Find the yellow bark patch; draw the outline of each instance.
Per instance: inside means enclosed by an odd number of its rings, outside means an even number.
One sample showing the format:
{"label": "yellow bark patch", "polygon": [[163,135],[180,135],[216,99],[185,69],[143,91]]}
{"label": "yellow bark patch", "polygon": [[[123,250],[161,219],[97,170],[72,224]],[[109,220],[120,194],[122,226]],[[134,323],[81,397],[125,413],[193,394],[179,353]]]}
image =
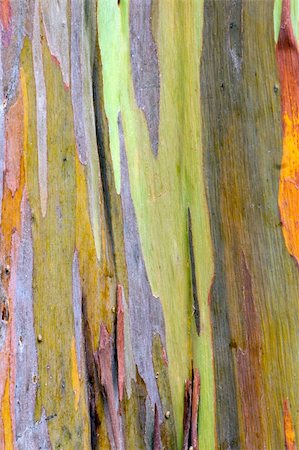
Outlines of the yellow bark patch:
{"label": "yellow bark patch", "polygon": [[76,349],[75,338],[73,335],[72,339],[71,352],[71,356],[72,376],[72,384],[75,397],[75,403],[74,401],[75,409],[77,412],[80,398],[80,382],[78,370],[77,358]]}
{"label": "yellow bark patch", "polygon": [[100,296],[99,275],[99,269],[94,240],[88,209],[88,194],[85,170],[79,160],[78,155],[75,156],[76,166],[76,246],[78,253],[80,272],[82,277],[83,291],[88,301],[86,305],[89,324],[94,348],[96,348],[98,341],[98,318],[101,317],[100,313],[101,303],[99,300]]}
{"label": "yellow bark patch", "polygon": [[9,377],[7,377],[4,394],[2,402],[2,416],[4,432],[5,448],[7,450],[12,450],[13,448],[13,435],[12,428],[11,415],[10,406],[9,385]]}
{"label": "yellow bark patch", "polygon": [[93,236],[88,213],[88,195],[87,190],[86,179],[84,169],[79,160],[76,153],[75,159],[76,163],[76,195],[77,193],[76,202],[76,245],[77,249],[81,248],[88,252],[89,259],[94,259],[95,249],[93,243]]}

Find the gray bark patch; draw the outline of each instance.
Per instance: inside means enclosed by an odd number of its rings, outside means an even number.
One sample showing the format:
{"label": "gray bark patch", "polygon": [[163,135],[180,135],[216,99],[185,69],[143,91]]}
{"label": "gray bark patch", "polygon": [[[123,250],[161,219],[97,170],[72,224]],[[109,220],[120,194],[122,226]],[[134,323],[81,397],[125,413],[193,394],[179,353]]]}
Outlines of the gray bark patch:
{"label": "gray bark patch", "polygon": [[69,44],[67,20],[67,12],[68,4],[67,0],[43,0],[41,4],[43,21],[48,44],[52,56],[56,58],[60,66],[65,86],[69,87],[70,80],[69,71]]}
{"label": "gray bark patch", "polygon": [[47,418],[43,409],[41,420],[37,422],[35,422],[33,426],[27,427],[19,437],[17,437],[17,446],[18,450],[51,450],[52,447],[48,433],[47,424]]}
{"label": "gray bark patch", "polygon": [[45,217],[47,209],[47,181],[48,167],[47,165],[48,161],[47,138],[47,97],[44,73],[42,47],[40,29],[40,22],[39,1],[36,0],[35,4],[34,17],[33,38],[32,43],[33,63],[36,88],[36,110],[37,132],[38,165],[38,176],[40,192],[40,199],[42,215]]}
{"label": "gray bark patch", "polygon": [[232,64],[234,74],[239,81],[240,81],[243,62],[243,4],[243,0],[233,0],[231,3],[229,18],[230,20],[229,24],[228,37],[229,52]]}
{"label": "gray bark patch", "polygon": [[[4,103],[3,80],[3,71],[2,58],[3,60],[2,51],[2,45],[0,41],[0,203],[2,206],[3,191],[3,187],[5,163],[5,151],[4,153],[5,145],[5,132],[4,111]],[[2,212],[2,208],[0,208],[0,222],[1,224]]]}
{"label": "gray bark patch", "polygon": [[31,228],[31,211],[27,200],[26,193],[24,193],[21,208],[21,238],[15,232],[12,239],[13,250],[11,282],[13,286],[13,306],[14,314],[12,322],[13,331],[12,336],[12,353],[15,366],[13,370],[14,376],[14,412],[14,425],[17,448],[21,450],[40,449],[50,449],[49,440],[44,412],[39,422],[34,422],[37,383],[38,375],[36,341],[34,327],[32,279],[33,273],[33,248]]}
{"label": "gray bark patch", "polygon": [[87,163],[86,146],[87,146],[82,112],[83,110],[83,76],[82,72],[83,62],[83,45],[82,41],[83,35],[83,3],[79,2],[76,0],[71,0],[71,88],[73,109],[75,128],[76,141],[78,154],[81,163],[85,165]]}
{"label": "gray bark patch", "polygon": [[20,55],[23,45],[23,41],[25,34],[25,23],[27,16],[30,2],[23,0],[11,0],[10,3],[11,12],[9,22],[6,28],[1,25],[2,64],[5,69],[3,72],[3,92],[6,109],[12,104],[19,85],[19,61]]}
{"label": "gray bark patch", "polygon": [[159,135],[159,118],[160,96],[160,76],[158,60],[157,47],[153,37],[151,26],[151,12],[152,0],[130,0],[130,53],[133,81],[137,105],[144,113],[147,123],[151,145],[154,154],[157,155],[158,151]]}
{"label": "gray bark patch", "polygon": [[154,422],[154,405],[157,404],[160,417],[162,417],[162,409],[153,367],[152,354],[152,340],[154,334],[159,334],[161,338],[164,348],[166,348],[165,339],[165,327],[162,306],[159,299],[153,296],[147,275],[145,264],[143,258],[136,217],[130,191],[129,175],[122,124],[120,114],[118,120],[120,143],[121,167],[121,197],[123,213],[124,232],[125,252],[128,276],[129,298],[129,308],[132,344],[134,357],[140,375],[145,382],[151,403],[153,407],[152,413]]}

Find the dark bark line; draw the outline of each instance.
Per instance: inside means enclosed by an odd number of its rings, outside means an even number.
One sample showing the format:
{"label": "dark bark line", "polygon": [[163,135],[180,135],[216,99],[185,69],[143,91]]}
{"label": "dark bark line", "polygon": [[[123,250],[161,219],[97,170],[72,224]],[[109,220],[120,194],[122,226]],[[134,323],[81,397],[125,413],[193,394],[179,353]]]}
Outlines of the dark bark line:
{"label": "dark bark line", "polygon": [[[201,66],[201,98],[203,110],[202,121],[206,184],[215,253],[216,274],[211,293],[216,391],[218,448],[283,448],[285,441],[284,401],[288,397],[294,414],[298,400],[297,390],[294,385],[297,369],[292,361],[298,345],[295,320],[291,317],[298,314],[298,273],[284,246],[278,207],[279,171],[282,146],[278,82],[273,31],[273,2],[221,2],[206,0],[203,36],[203,50]],[[293,84],[285,95],[293,99]],[[294,422],[294,433],[297,426]]]}
{"label": "dark bark line", "polygon": [[192,381],[188,379],[185,382],[184,403],[183,429],[183,447],[182,445],[183,450],[187,450],[189,449],[190,439],[191,419],[192,407]]}
{"label": "dark bark line", "polygon": [[88,321],[88,314],[86,308],[86,298],[82,295],[82,322],[83,332],[85,367],[86,365],[86,381],[85,379],[87,393],[89,421],[90,431],[90,448],[94,450],[98,448],[98,438],[99,436],[98,431],[101,423],[97,408],[97,405],[99,401],[100,389],[93,350],[92,337],[90,327]]}
{"label": "dark bark line", "polygon": [[192,378],[185,381],[184,408],[183,428],[184,432],[183,441],[183,450],[188,450],[191,446],[194,450],[198,450],[198,411],[200,399],[200,377],[198,369],[192,369]]}
{"label": "dark bark line", "polygon": [[191,280],[193,300],[193,310],[196,327],[197,333],[199,337],[200,334],[200,314],[198,297],[198,293],[196,276],[195,263],[193,243],[192,224],[191,213],[188,207],[188,229],[189,251],[190,256],[191,274]]}

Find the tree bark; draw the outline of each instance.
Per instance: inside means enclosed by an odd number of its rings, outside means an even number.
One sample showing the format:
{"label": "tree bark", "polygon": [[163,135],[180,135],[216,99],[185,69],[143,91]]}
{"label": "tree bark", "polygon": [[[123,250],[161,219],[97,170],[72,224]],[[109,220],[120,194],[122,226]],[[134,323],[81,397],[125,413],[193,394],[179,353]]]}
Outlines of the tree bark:
{"label": "tree bark", "polygon": [[298,432],[299,325],[298,150],[299,96],[298,11],[294,0],[0,0],[0,246],[0,449],[217,449],[295,449]]}

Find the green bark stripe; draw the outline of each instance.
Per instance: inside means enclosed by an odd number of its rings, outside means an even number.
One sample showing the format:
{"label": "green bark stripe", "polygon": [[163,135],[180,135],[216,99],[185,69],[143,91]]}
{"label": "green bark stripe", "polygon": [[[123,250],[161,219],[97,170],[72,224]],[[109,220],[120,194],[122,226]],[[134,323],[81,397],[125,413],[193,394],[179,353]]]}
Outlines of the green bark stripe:
{"label": "green bark stripe", "polygon": [[[137,106],[134,90],[130,57],[129,24],[129,2],[125,0],[118,2],[98,0],[98,24],[103,74],[104,105],[108,121],[110,142],[116,188],[120,193],[120,161],[117,117],[121,111],[126,146],[132,197],[135,209],[145,264],[153,294],[161,299],[165,318],[167,350],[169,359],[169,374],[179,446],[182,438],[184,380],[190,376],[191,358],[200,371],[202,384],[199,423],[200,438],[199,443],[202,448],[215,448],[214,421],[214,382],[210,319],[208,298],[213,272],[212,251],[202,169],[201,118],[199,91],[199,76],[202,35],[203,1],[152,2],[152,30],[157,46],[160,75],[160,118],[158,156],[153,156],[147,124],[143,113]],[[192,309],[192,295],[187,222],[188,206],[192,215],[195,266],[202,326],[201,335],[197,336]]]}

